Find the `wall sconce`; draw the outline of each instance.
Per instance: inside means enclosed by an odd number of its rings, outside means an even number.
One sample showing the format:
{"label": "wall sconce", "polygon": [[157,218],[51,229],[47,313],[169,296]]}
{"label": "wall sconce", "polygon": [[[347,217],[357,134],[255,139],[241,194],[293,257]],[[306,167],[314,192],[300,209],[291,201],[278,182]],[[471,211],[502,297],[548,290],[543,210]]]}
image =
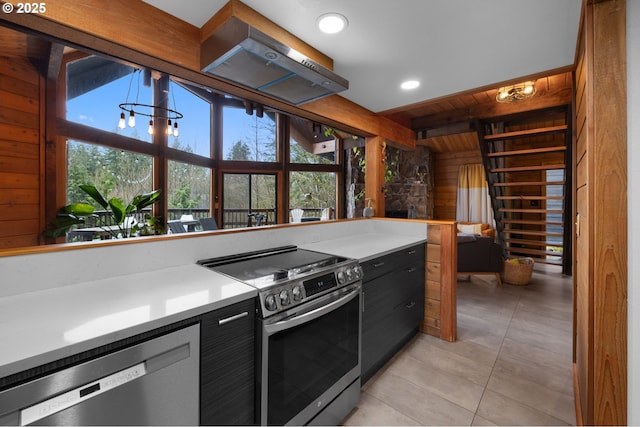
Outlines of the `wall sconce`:
{"label": "wall sconce", "polygon": [[528,81],[525,82],[509,86],[502,87],[498,89],[496,97],[496,101],[503,103],[507,103],[514,102],[532,97],[536,93],[535,85],[535,81]]}

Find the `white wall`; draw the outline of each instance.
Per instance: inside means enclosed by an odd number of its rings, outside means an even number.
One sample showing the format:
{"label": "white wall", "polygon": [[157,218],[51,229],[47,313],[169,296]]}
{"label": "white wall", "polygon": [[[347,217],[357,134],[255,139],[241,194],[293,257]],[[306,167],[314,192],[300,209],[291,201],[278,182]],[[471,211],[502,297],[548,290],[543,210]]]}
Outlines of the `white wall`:
{"label": "white wall", "polygon": [[628,159],[628,270],[628,409],[627,425],[640,425],[640,363],[640,296],[640,290],[637,286],[640,282],[640,221],[635,220],[640,217],[640,0],[627,0],[626,10],[627,22],[627,89],[628,101],[627,122],[628,132],[627,137]]}

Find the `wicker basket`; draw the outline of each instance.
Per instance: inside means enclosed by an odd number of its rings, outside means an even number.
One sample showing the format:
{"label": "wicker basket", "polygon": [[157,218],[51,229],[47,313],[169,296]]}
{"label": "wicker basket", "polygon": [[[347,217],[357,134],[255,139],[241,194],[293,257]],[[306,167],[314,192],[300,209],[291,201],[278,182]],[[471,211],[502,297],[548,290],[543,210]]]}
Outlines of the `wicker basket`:
{"label": "wicker basket", "polygon": [[519,262],[518,264],[511,263],[505,260],[503,266],[503,281],[513,285],[528,285],[531,279],[534,263],[534,259],[526,257],[528,258],[517,258]]}

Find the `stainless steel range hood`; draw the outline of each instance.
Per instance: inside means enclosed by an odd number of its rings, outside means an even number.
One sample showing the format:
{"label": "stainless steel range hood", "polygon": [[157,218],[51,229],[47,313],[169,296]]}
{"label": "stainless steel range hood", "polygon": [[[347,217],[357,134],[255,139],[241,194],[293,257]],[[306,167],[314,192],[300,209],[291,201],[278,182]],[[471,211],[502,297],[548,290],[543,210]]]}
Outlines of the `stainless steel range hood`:
{"label": "stainless steel range hood", "polygon": [[295,105],[301,104],[348,89],[348,81],[293,49],[288,47],[237,18],[233,16],[201,44],[201,67],[203,71],[259,91]]}

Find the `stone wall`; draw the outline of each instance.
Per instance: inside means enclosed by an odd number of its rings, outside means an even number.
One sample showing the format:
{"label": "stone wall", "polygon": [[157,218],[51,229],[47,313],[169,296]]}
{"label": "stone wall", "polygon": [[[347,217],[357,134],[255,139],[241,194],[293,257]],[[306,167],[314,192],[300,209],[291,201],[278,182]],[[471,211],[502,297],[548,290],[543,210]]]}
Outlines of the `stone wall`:
{"label": "stone wall", "polygon": [[[393,180],[386,184],[385,211],[390,212],[409,211],[413,205],[416,212],[416,219],[433,219],[434,215],[434,155],[428,147],[418,146],[414,151],[400,151],[397,172]],[[396,150],[391,147],[386,150]]]}

